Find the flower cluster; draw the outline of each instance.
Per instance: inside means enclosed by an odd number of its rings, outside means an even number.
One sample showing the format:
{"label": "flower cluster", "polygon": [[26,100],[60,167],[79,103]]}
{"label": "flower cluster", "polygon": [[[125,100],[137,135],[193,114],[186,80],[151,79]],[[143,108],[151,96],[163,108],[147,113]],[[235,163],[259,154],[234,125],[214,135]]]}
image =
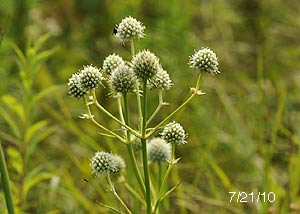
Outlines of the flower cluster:
{"label": "flower cluster", "polygon": [[120,156],[105,152],[101,151],[102,152],[96,152],[95,154],[91,160],[91,165],[93,173],[94,174],[97,176],[100,174],[110,174],[117,173],[121,172],[124,167],[126,166],[124,161]]}
{"label": "flower cluster", "polygon": [[185,139],[187,138],[187,134],[186,134],[184,129],[183,128],[180,124],[173,121],[173,122],[170,123],[166,125],[161,133],[161,137],[169,143],[173,143],[179,145],[187,143]]}
{"label": "flower cluster", "polygon": [[78,72],[72,75],[68,83],[68,94],[73,97],[80,98],[84,96],[91,90],[98,87],[103,82],[104,78],[102,74],[98,68],[91,65],[87,65],[89,66],[84,66],[84,68]]}
{"label": "flower cluster", "polygon": [[211,49],[207,48],[202,48],[194,53],[191,57],[190,55],[189,63],[190,67],[195,69],[199,72],[202,72],[210,74],[216,74],[220,73],[218,69],[218,65],[219,65],[217,56],[216,55]]}
{"label": "flower cluster", "polygon": [[124,43],[134,38],[143,38],[145,34],[144,35],[145,26],[139,21],[138,21],[134,18],[129,16],[123,19],[120,24],[117,25],[115,29],[116,29],[116,37],[119,38],[122,43]]}
{"label": "flower cluster", "polygon": [[[176,163],[175,157],[175,145],[181,145],[187,143],[187,134],[184,129],[180,124],[173,121],[163,127],[159,137],[152,138],[147,142],[149,136],[156,133],[161,128],[161,123],[152,129],[147,126],[160,109],[163,104],[167,104],[163,100],[162,90],[169,90],[173,84],[168,73],[161,65],[157,56],[148,50],[141,50],[134,55],[131,61],[126,61],[120,56],[114,53],[106,57],[103,63],[101,72],[97,67],[91,65],[85,66],[78,72],[69,77],[68,88],[69,95],[76,98],[80,98],[89,95],[90,91],[103,84],[102,81],[106,80],[114,95],[118,95],[118,98],[125,98],[118,100],[118,104],[120,116],[120,120],[106,110],[97,101],[95,96],[89,96],[89,100],[84,100],[89,114],[82,114],[79,118],[89,119],[110,135],[124,143],[132,143],[132,147],[128,147],[132,164],[137,164],[134,156],[132,156],[132,148],[137,152],[142,148],[142,153],[143,166],[145,171],[144,182],[140,182],[142,190],[146,192],[145,196],[151,195],[148,173],[148,163],[156,163],[169,162],[169,164]],[[199,86],[200,76],[201,73],[214,74],[220,73],[218,69],[219,64],[217,55],[209,48],[202,48],[189,57],[189,66],[198,72],[198,79],[196,88],[191,88],[200,94]],[[126,166],[124,161],[120,156],[101,151],[95,153],[91,160],[90,166],[94,175],[108,175],[120,173]],[[141,22],[129,16],[123,19],[115,28],[115,36],[123,43],[131,41],[132,53],[135,53],[133,39],[139,39],[145,36],[144,32],[145,28]],[[89,105],[95,105],[108,116],[119,123],[124,131],[124,135],[119,135],[119,130],[112,130],[97,122]],[[159,103],[157,108],[152,115],[148,118],[144,116],[147,111],[147,90],[146,86],[150,89],[160,89],[159,94]],[[131,127],[128,121],[133,122],[133,119],[129,118],[129,110],[133,108],[127,108],[127,104],[126,93],[136,93],[137,97],[137,108],[139,111],[138,118],[134,118],[135,120],[134,125]],[[190,98],[163,120],[163,122],[173,116],[177,111],[188,103],[191,99]],[[147,199],[147,211],[151,210],[151,200]],[[142,126],[136,132],[135,128],[140,121]],[[135,167],[136,174],[139,175],[139,167]],[[140,94],[140,83],[144,83]],[[164,189],[163,183],[160,189]],[[162,198],[157,198],[158,202]]]}
{"label": "flower cluster", "polygon": [[164,162],[170,160],[171,154],[171,147],[164,139],[160,138],[153,138],[148,142],[147,147],[148,158],[150,162]]}

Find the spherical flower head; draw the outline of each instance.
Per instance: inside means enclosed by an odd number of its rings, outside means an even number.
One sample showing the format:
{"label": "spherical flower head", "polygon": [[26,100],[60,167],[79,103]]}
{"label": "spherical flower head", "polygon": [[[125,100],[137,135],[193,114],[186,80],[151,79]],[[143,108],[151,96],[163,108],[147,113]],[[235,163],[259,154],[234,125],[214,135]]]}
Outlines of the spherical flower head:
{"label": "spherical flower head", "polygon": [[161,137],[168,143],[172,143],[180,145],[183,144],[187,143],[185,139],[187,138],[187,135],[185,131],[181,125],[180,124],[173,121],[165,126],[161,134]]}
{"label": "spherical flower head", "polygon": [[77,73],[73,74],[69,79],[68,86],[68,92],[69,96],[77,98],[80,98],[86,95],[86,91],[84,91],[81,89],[80,82],[80,75]]}
{"label": "spherical flower head", "polygon": [[134,92],[135,88],[136,81],[136,77],[134,73],[131,68],[127,65],[123,64],[123,65],[118,66],[112,73],[110,77],[110,85],[114,93],[125,93]]}
{"label": "spherical flower head", "polygon": [[124,167],[125,169],[125,163],[123,159],[120,156],[114,155],[113,154],[101,151],[102,152],[96,152],[94,156],[91,160],[91,164],[93,174],[94,174],[97,176],[101,174],[110,174],[117,173],[121,172]]}
{"label": "spherical flower head", "polygon": [[141,22],[130,16],[125,18],[116,26],[116,34],[115,34],[120,40],[120,41],[124,43],[134,38],[142,38],[146,35],[144,33],[145,27]]}
{"label": "spherical flower head", "polygon": [[148,158],[150,162],[159,162],[159,163],[170,160],[171,154],[171,147],[164,139],[160,138],[153,138],[148,142],[147,147]]}
{"label": "spherical flower head", "polygon": [[106,57],[104,61],[103,62],[103,68],[102,68],[103,70],[106,74],[111,75],[112,72],[120,65],[124,65],[125,63],[123,59],[118,55],[114,53]]}
{"label": "spherical flower head", "polygon": [[142,50],[133,57],[132,62],[132,67],[137,77],[143,80],[148,80],[154,77],[160,69],[162,69],[160,64],[159,61],[158,57],[154,55],[154,54],[147,50]]}
{"label": "spherical flower head", "polygon": [[207,48],[202,48],[194,53],[191,57],[190,55],[189,63],[190,67],[197,70],[199,72],[203,72],[209,74],[216,74],[220,73],[218,69],[218,65],[219,65],[218,61],[218,57],[216,55],[211,49]]}
{"label": "spherical flower head", "polygon": [[79,73],[80,77],[80,85],[82,89],[82,90],[87,92],[90,91],[90,90],[98,87],[104,79],[103,75],[102,74],[98,68],[91,65],[87,65],[89,66],[84,66],[84,70],[83,68]]}
{"label": "spherical flower head", "polygon": [[171,88],[172,82],[169,75],[167,71],[166,71],[161,68],[162,69],[159,69],[156,75],[148,81],[148,86],[150,89],[154,89],[156,88],[164,90],[169,90]]}

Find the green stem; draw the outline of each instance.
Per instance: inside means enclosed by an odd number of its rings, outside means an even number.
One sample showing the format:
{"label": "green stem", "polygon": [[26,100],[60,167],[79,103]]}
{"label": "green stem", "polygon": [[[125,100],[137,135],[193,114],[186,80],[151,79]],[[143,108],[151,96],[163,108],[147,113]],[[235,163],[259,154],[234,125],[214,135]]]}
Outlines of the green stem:
{"label": "green stem", "polygon": [[108,183],[110,187],[112,192],[113,192],[114,195],[121,204],[125,209],[128,214],[132,214],[132,213],[125,203],[120,197],[116,191],[112,182],[110,178],[110,175],[107,175]]}
{"label": "green stem", "polygon": [[131,195],[134,195],[145,207],[146,205],[145,201],[141,197],[138,192],[136,192],[134,188],[130,186],[126,181],[124,184],[124,185],[127,190],[133,194]]}
{"label": "green stem", "polygon": [[166,182],[173,167],[176,162],[175,157],[175,144],[172,144],[172,148],[171,159],[170,161],[166,172],[161,183],[160,184],[158,195],[158,199],[155,205],[154,213],[156,213],[156,212],[159,208],[159,206],[162,200],[163,200],[162,196],[163,198],[163,191],[165,188]]}
{"label": "green stem", "polygon": [[159,188],[162,182],[162,165],[159,161],[158,166],[158,186]]}
{"label": "green stem", "polygon": [[[137,179],[144,197],[146,196],[146,192],[144,183],[139,170],[135,156],[133,151],[132,144],[133,143],[129,143],[128,145],[127,143],[127,148],[130,158],[134,171],[135,175]],[[127,125],[130,126],[129,116],[128,103],[127,94],[125,93],[123,94],[124,106],[124,111],[125,117],[124,117],[126,126]],[[127,136],[127,141],[130,142],[130,133],[127,129],[126,138]]]}
{"label": "green stem", "polygon": [[135,56],[135,52],[134,41],[135,40],[131,39],[131,54],[133,58]]}
{"label": "green stem", "polygon": [[151,130],[148,134],[147,132],[146,138],[148,138],[154,134],[162,125],[172,117],[180,110],[192,100],[195,95],[197,95],[198,89],[199,91],[201,76],[201,74],[199,73],[197,82],[196,87],[194,90],[194,91],[190,97],[183,103],[178,107],[162,121],[156,126],[152,129]]}
{"label": "green stem", "polygon": [[2,147],[1,140],[0,142],[0,171],[2,184],[5,198],[8,212],[10,214],[14,214],[14,207],[11,190],[10,185],[9,176],[6,163],[5,161],[4,154]]}
{"label": "green stem", "polygon": [[122,108],[121,100],[121,96],[120,95],[117,99],[119,114],[120,118],[123,123],[125,123],[125,121]]}
{"label": "green stem", "polygon": [[146,131],[147,111],[147,81],[146,78],[143,82],[143,106],[142,122],[142,133],[141,131],[142,137],[141,139],[142,149],[143,167],[144,171],[144,175],[146,191],[146,198],[147,210],[147,214],[151,214],[152,210],[151,199],[151,193],[149,176],[148,159],[147,154],[146,135]]}
{"label": "green stem", "polygon": [[86,97],[84,99],[86,107],[89,117],[89,118],[95,125],[109,133],[123,143],[127,144],[128,142],[120,136],[107,128],[102,125],[95,120],[93,115],[92,114],[88,103]]}
{"label": "green stem", "polygon": [[150,117],[149,118],[147,122],[147,125],[149,125],[149,124],[157,114],[159,112],[161,108],[164,104],[167,105],[163,102],[162,91],[160,88],[159,93],[159,103],[157,107]]}
{"label": "green stem", "polygon": [[99,108],[104,113],[119,124],[123,127],[124,127],[129,130],[132,134],[139,138],[141,137],[139,133],[134,130],[130,127],[125,124],[114,116],[109,112],[102,106],[100,104],[97,100],[95,93],[95,91],[93,91],[93,103],[96,104],[97,108]]}
{"label": "green stem", "polygon": [[[141,121],[142,115],[141,100],[139,90],[139,82],[140,81],[136,80],[136,84],[135,85],[136,89],[136,93],[137,107],[138,112],[139,128],[141,132],[142,123],[142,119]],[[134,41],[135,40],[131,39],[131,51],[132,59],[135,55],[135,50]]]}

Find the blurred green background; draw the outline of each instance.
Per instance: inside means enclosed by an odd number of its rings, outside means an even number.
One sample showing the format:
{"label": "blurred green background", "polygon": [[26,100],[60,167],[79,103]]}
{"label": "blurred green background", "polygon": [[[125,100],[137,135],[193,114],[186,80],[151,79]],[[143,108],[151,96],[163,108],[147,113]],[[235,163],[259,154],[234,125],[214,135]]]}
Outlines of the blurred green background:
{"label": "blurred green background", "polygon": [[[112,35],[113,27],[125,17],[131,15],[146,25],[146,37],[135,44],[137,49],[149,49],[159,57],[163,67],[169,72],[174,85],[164,97],[171,104],[169,108],[163,108],[160,114],[161,118],[181,103],[189,93],[189,87],[195,85],[196,73],[187,67],[188,57],[201,47],[211,47],[219,57],[221,74],[213,77],[205,76],[202,83],[202,89],[206,94],[195,99],[174,118],[184,126],[189,135],[187,145],[178,148],[177,156],[183,157],[171,175],[170,184],[181,180],[182,184],[165,203],[164,208],[169,213],[300,213],[300,92],[300,2],[296,0],[191,0],[180,1],[172,0],[125,1],[115,0],[53,0],[49,1],[27,0],[0,0],[0,26],[3,38],[0,50],[0,139],[4,145],[18,213],[64,214],[110,213],[97,202],[113,204],[115,200],[100,179],[95,179],[91,174],[89,162],[95,151],[102,150],[116,152],[128,160],[124,146],[98,134],[98,130],[89,122],[81,120],[78,116],[85,112],[83,102],[67,97],[67,79],[86,64],[92,64],[101,67],[105,57],[114,52],[129,60],[131,47],[118,45]],[[276,194],[275,202],[251,202],[249,197],[247,203],[230,202],[230,191],[251,193],[272,192]],[[108,88],[98,91],[102,104],[117,116],[116,102],[108,96]],[[99,114],[98,119],[112,128],[117,128],[116,124]],[[130,197],[119,182],[117,186],[123,197],[130,202]],[[157,97],[151,93],[149,109],[154,109],[157,103]],[[6,213],[4,196],[0,193],[0,213]]]}

